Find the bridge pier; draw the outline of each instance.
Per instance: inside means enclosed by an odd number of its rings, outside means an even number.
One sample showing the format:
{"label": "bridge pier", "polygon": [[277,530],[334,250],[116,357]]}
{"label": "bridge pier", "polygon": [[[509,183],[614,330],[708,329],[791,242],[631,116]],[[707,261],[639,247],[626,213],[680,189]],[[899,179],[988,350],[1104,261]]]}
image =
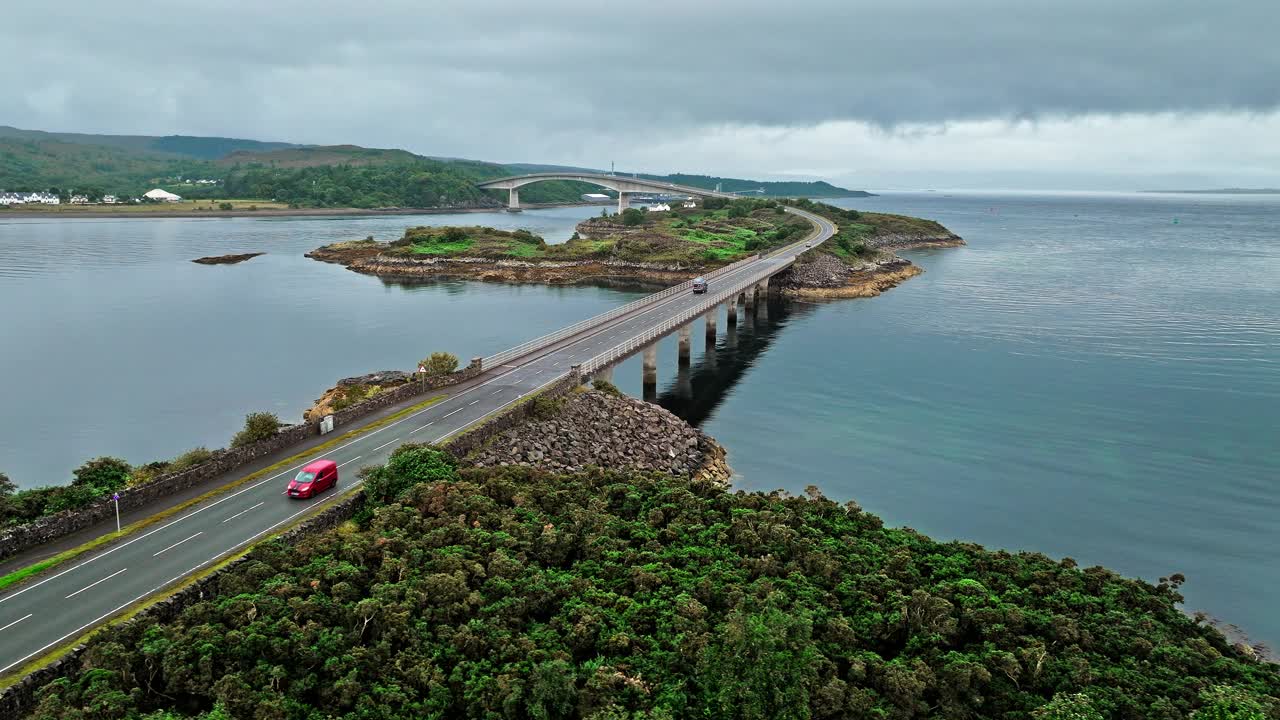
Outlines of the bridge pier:
{"label": "bridge pier", "polygon": [[738,298],[736,296],[725,301],[725,304],[727,312],[727,326],[731,328],[737,325],[737,312]]}
{"label": "bridge pier", "polygon": [[754,314],[755,310],[755,294],[756,288],[754,285],[750,287],[743,293],[745,308],[748,314]]}
{"label": "bridge pier", "polygon": [[657,372],[657,346],[656,342],[643,349],[642,358],[642,385],[644,397],[646,400],[652,397],[656,398]]}
{"label": "bridge pier", "polygon": [[770,278],[766,277],[759,282],[758,287],[761,295],[767,297],[769,289],[769,282]]}
{"label": "bridge pier", "polygon": [[691,339],[691,324],[685,324],[678,329],[678,365],[681,367],[687,367],[690,363]]}
{"label": "bridge pier", "polygon": [[629,193],[619,191],[618,196],[617,212],[620,214],[626,209],[630,207],[629,202]]}
{"label": "bridge pier", "polygon": [[509,188],[509,200],[507,210],[509,212],[521,212],[519,196],[519,188]]}
{"label": "bridge pier", "polygon": [[718,307],[714,307],[708,311],[704,316],[705,324],[705,335],[708,347],[714,346],[717,336],[717,331]]}

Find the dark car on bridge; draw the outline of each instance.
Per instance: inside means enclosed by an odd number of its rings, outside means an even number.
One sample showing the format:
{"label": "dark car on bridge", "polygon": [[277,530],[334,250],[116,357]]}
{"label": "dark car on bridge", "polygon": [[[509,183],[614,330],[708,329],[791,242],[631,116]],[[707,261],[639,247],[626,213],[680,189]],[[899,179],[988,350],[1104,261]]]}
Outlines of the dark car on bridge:
{"label": "dark car on bridge", "polygon": [[707,289],[707,281],[701,277],[693,279],[692,288],[693,293],[698,294],[705,293]]}
{"label": "dark car on bridge", "polygon": [[317,460],[306,465],[288,484],[286,491],[289,497],[309,498],[325,490],[336,486],[338,479],[338,466],[333,460]]}

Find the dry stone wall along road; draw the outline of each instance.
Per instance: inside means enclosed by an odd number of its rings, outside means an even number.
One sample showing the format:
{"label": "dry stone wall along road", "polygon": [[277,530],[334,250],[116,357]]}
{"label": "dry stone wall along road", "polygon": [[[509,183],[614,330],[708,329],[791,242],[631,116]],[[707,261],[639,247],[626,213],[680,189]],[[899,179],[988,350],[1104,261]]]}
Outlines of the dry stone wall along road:
{"label": "dry stone wall along road", "polygon": [[[522,398],[564,378],[572,366],[626,344],[685,314],[706,297],[683,292],[671,294],[552,345],[486,370],[471,387],[456,392],[443,401],[364,434],[286,470],[212,498],[173,518],[48,576],[0,594],[0,674],[11,672],[126,608],[310,512],[327,505],[360,483],[355,473],[363,466],[384,463],[398,445],[413,442],[437,442],[509,407]],[[781,270],[809,243],[821,242],[835,233],[834,225],[815,215],[795,210],[818,227],[806,240],[716,276],[713,285],[726,289],[758,280],[763,263]],[[340,467],[338,488],[308,500],[293,500],[283,493],[287,481],[304,463],[319,457],[333,459]]]}

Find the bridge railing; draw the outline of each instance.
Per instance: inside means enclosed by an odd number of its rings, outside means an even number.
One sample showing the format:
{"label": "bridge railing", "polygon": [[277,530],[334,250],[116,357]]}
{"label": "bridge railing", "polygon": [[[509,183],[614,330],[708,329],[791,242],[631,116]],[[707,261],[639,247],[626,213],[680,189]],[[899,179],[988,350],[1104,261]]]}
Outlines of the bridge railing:
{"label": "bridge railing", "polygon": [[[511,360],[540,350],[591,328],[613,320],[677,294],[690,291],[692,286],[692,279],[641,298],[614,309],[529,341],[482,359],[482,368],[491,369]],[[709,272],[702,277],[709,280],[730,273],[759,260],[773,257],[822,235],[825,226],[835,226],[824,218],[802,210],[787,207],[787,211],[806,218],[816,225],[815,229],[802,240],[773,250],[763,255],[757,254]],[[735,292],[742,292],[745,288],[777,271],[776,267],[770,266],[763,269],[763,275],[750,282],[743,283]],[[699,303],[698,307],[712,307],[724,299],[716,301],[709,300]],[[732,295],[730,291],[722,291],[710,297]],[[660,334],[671,332],[669,327]],[[695,317],[699,313],[695,312],[689,317]]]}
{"label": "bridge railing", "polygon": [[630,355],[659,338],[686,324],[773,274],[778,271],[775,265],[767,265],[749,274],[746,279],[716,293],[708,293],[705,299],[691,306],[640,334],[578,364],[580,374],[587,375]]}
{"label": "bridge railing", "polygon": [[[633,354],[649,344],[697,318],[723,302],[750,288],[757,283],[779,271],[778,265],[765,264],[743,280],[713,294],[708,294],[706,299],[636,336],[578,364],[579,372],[585,376]],[[803,211],[795,211],[818,226],[802,240],[782,247],[760,258],[770,257],[821,236],[829,225],[834,231],[835,225],[824,219]]]}
{"label": "bridge railing", "polygon": [[[510,360],[535,352],[588,329],[605,323],[676,294],[689,291],[692,287],[692,279],[638,299],[614,309],[513,347],[482,359],[481,367],[485,369],[494,368]],[[750,257],[712,271],[702,277],[708,279],[717,277],[760,259],[759,254]]]}

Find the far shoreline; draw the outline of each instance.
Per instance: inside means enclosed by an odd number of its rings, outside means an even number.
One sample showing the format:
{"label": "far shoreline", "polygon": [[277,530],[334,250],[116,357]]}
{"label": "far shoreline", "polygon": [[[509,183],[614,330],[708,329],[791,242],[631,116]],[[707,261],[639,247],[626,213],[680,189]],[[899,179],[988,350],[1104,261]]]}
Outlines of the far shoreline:
{"label": "far shoreline", "polygon": [[[143,219],[265,217],[363,217],[507,212],[504,206],[484,208],[405,208],[383,209],[349,208],[286,208],[251,210],[214,210],[204,211],[190,210],[180,211],[174,210],[138,211],[60,211],[0,210],[0,221],[5,218],[26,219]],[[615,200],[608,203],[596,202],[552,203],[525,203],[521,208],[530,210],[567,207],[606,207],[614,205]]]}

